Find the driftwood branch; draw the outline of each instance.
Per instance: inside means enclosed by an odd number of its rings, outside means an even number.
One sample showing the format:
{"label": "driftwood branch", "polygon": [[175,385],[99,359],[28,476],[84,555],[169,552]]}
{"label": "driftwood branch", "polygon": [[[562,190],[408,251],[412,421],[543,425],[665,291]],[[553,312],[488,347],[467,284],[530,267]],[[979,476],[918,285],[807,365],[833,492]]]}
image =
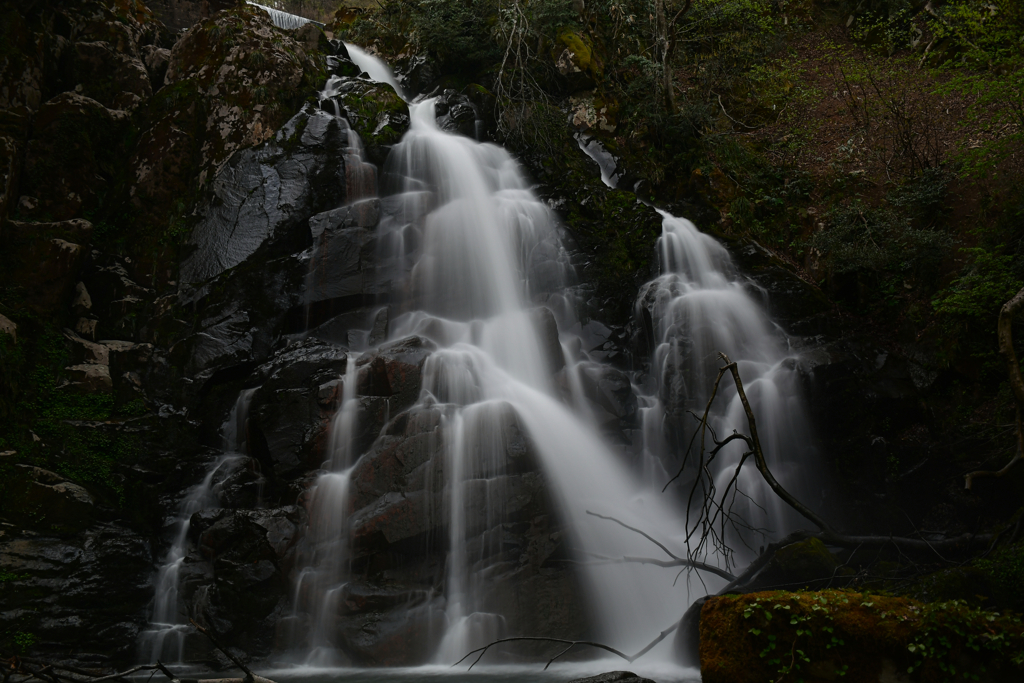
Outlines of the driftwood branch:
{"label": "driftwood branch", "polygon": [[632,655],[627,655],[616,649],[601,643],[589,641],[576,641],[546,637],[513,637],[498,639],[480,648],[472,650],[451,666],[457,666],[471,656],[477,654],[476,658],[469,667],[469,671],[477,664],[490,648],[496,645],[509,642],[526,641],[559,643],[567,646],[546,662],[544,670],[547,670],[550,665],[567,653],[575,646],[588,646],[604,650],[617,656],[629,663],[633,662],[648,652],[661,642],[678,628],[682,620],[676,622],[661,632],[657,637],[636,653]]}
{"label": "driftwood branch", "polygon": [[1012,325],[1015,317],[1024,307],[1024,289],[1021,289],[1012,299],[1004,304],[1000,311],[997,326],[999,349],[1007,365],[1009,380],[1016,407],[1017,442],[1015,455],[1002,469],[995,471],[974,471],[965,475],[965,488],[971,491],[974,479],[986,477],[1001,478],[1024,458],[1024,382],[1013,344]]}
{"label": "driftwood branch", "polygon": [[[207,637],[215,647],[233,663],[246,674],[244,678],[240,680],[244,683],[274,683],[273,681],[258,675],[253,672],[243,663],[222,647],[210,630],[201,626],[190,618],[190,623],[201,633]],[[203,682],[206,683],[233,683],[238,679],[220,679],[216,681]]]}
{"label": "driftwood branch", "polygon": [[470,671],[491,647],[507,642],[526,641],[560,643],[568,646],[548,661],[544,668],[545,670],[556,660],[565,654],[573,647],[579,645],[593,647],[607,651],[629,662],[632,661],[629,656],[609,646],[599,643],[588,641],[575,641],[555,638],[522,636],[498,639],[480,648],[474,649],[452,665],[453,668],[474,654],[479,654],[469,667]]}

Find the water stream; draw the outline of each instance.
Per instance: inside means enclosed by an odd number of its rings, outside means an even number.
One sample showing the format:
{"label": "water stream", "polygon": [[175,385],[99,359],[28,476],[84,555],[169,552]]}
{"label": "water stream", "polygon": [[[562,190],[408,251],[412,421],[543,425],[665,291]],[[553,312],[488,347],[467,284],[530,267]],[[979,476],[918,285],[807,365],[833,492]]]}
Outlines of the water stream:
{"label": "water stream", "polygon": [[[651,555],[651,544],[636,534],[588,513],[611,515],[632,526],[641,527],[682,554],[686,549],[675,544],[686,534],[671,498],[647,489],[597,433],[593,423],[567,406],[555,385],[553,369],[569,362],[568,374],[583,357],[573,357],[568,333],[570,310],[558,305],[561,322],[543,304],[563,297],[571,270],[550,211],[530,190],[515,161],[502,148],[442,132],[436,124],[432,99],[410,105],[412,127],[387,160],[384,185],[400,209],[390,212],[379,228],[385,262],[392,264],[394,290],[403,293],[390,329],[392,340],[414,334],[429,338],[439,349],[426,361],[420,407],[444,407],[445,482],[449,552],[443,598],[445,632],[436,656],[438,662],[453,662],[470,650],[513,631],[504,614],[490,611],[487,599],[497,568],[489,563],[501,533],[477,538],[483,529],[500,529],[507,454],[507,416],[511,413],[528,434],[539,457],[549,489],[571,535],[601,637],[626,651],[643,646],[652,634],[676,621],[690,600],[686,589],[672,590],[674,574],[655,567],[612,562],[608,559]],[[334,568],[333,580],[315,589],[313,604],[331,606],[332,596],[345,582],[340,563],[346,548],[338,543],[318,566]],[[325,620],[313,618],[313,662],[322,663],[325,644],[338,641]],[[311,534],[334,538],[336,517],[319,524],[315,513]],[[323,475],[317,489],[331,481],[346,485],[345,473]],[[304,592],[310,579],[305,570],[300,575]]]}
{"label": "water stream", "polygon": [[256,389],[242,390],[221,430],[223,454],[214,459],[208,468],[202,481],[187,492],[169,525],[173,530],[173,540],[157,571],[155,582],[155,595],[148,629],[140,635],[139,645],[142,660],[178,662],[183,660],[186,633],[189,629],[187,611],[179,594],[181,569],[189,548],[188,535],[193,514],[202,510],[220,506],[221,485],[246,459],[246,426],[250,402]]}

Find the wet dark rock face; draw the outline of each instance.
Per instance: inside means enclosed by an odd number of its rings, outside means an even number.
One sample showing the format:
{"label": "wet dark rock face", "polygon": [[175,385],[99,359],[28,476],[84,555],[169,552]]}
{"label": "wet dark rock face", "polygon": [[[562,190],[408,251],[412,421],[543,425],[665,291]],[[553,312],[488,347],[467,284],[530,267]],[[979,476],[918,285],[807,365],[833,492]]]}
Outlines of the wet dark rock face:
{"label": "wet dark rock face", "polygon": [[344,150],[348,144],[347,136],[348,128],[342,120],[308,106],[288,122],[271,141],[260,147],[240,152],[223,167],[213,182],[212,197],[199,209],[200,217],[190,239],[191,254],[181,263],[180,278],[187,283],[204,282],[240,264],[267,242],[271,248],[287,252],[308,246],[310,237],[306,224],[310,215],[344,204],[346,197]]}
{"label": "wet dark rock face", "polygon": [[[252,657],[265,657],[273,652],[275,624],[287,607],[290,588],[288,578],[293,568],[294,547],[306,522],[304,509],[292,506],[252,510],[232,509],[213,509],[197,512],[191,520],[190,537],[194,545],[185,562],[186,574],[182,581],[189,612],[201,616],[233,645]],[[203,643],[195,642],[189,645],[202,651]]]}
{"label": "wet dark rock face", "polygon": [[6,628],[16,632],[33,634],[38,649],[88,660],[90,656],[101,662],[109,658],[126,661],[132,656],[140,629],[139,608],[152,598],[152,569],[149,559],[151,550],[148,541],[136,532],[117,524],[92,524],[86,531],[70,536],[57,536],[50,531],[13,533],[7,528],[0,537],[0,568],[6,580],[0,582],[1,620]]}

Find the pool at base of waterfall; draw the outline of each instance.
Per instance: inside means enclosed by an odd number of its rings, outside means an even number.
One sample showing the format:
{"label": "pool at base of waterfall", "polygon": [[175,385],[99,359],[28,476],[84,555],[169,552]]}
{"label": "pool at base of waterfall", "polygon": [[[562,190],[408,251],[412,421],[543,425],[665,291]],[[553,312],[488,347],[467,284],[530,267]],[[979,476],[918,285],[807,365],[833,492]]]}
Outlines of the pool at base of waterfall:
{"label": "pool at base of waterfall", "polygon": [[[542,663],[494,665],[479,664],[467,670],[475,655],[456,667],[449,665],[429,665],[399,668],[371,668],[288,666],[260,668],[256,673],[279,683],[413,683],[541,683],[562,683],[618,671],[627,671],[656,683],[701,683],[700,670],[662,662],[636,663],[631,664],[611,658],[577,662],[555,663],[545,670]],[[171,667],[177,675],[200,681],[215,680],[238,676],[238,672],[224,671],[216,672],[178,665]],[[128,677],[136,681],[149,681],[152,675],[149,671]]]}
{"label": "pool at base of waterfall", "polygon": [[446,665],[433,665],[405,668],[360,669],[354,668],[322,668],[300,667],[267,670],[261,673],[280,683],[334,683],[342,680],[346,683],[433,683],[441,681],[456,683],[563,683],[612,671],[628,671],[660,683],[700,683],[700,673],[696,669],[658,663],[645,665],[631,664],[610,658],[586,662],[554,664],[545,671],[542,664],[520,665],[478,665],[467,671],[471,658],[457,668]]}

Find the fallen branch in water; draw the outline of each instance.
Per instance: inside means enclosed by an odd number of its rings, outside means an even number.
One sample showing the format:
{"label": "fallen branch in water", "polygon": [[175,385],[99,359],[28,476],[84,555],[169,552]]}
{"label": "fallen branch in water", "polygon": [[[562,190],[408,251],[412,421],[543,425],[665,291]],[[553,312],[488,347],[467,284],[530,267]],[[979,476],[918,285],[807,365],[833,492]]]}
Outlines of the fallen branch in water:
{"label": "fallen branch in water", "polygon": [[522,641],[549,642],[563,644],[567,646],[554,656],[550,658],[544,666],[544,670],[548,669],[551,664],[566,654],[575,646],[588,646],[604,650],[624,659],[627,663],[631,663],[648,652],[677,629],[681,622],[680,620],[661,632],[656,638],[634,655],[627,655],[616,649],[601,643],[590,641],[577,641],[547,637],[532,637],[528,636],[504,638],[496,640],[482,647],[471,651],[451,666],[455,667],[474,654],[480,653],[469,667],[469,671],[477,664],[490,648],[496,645],[509,642]]}
{"label": "fallen branch in water", "polygon": [[126,677],[141,671],[159,670],[159,665],[139,665],[123,671],[110,674],[105,674],[69,666],[50,663],[34,657],[11,656],[2,658],[0,662],[0,674],[2,674],[2,683],[26,681],[34,679],[50,683],[58,683],[62,681],[97,683],[114,680],[130,683]]}

